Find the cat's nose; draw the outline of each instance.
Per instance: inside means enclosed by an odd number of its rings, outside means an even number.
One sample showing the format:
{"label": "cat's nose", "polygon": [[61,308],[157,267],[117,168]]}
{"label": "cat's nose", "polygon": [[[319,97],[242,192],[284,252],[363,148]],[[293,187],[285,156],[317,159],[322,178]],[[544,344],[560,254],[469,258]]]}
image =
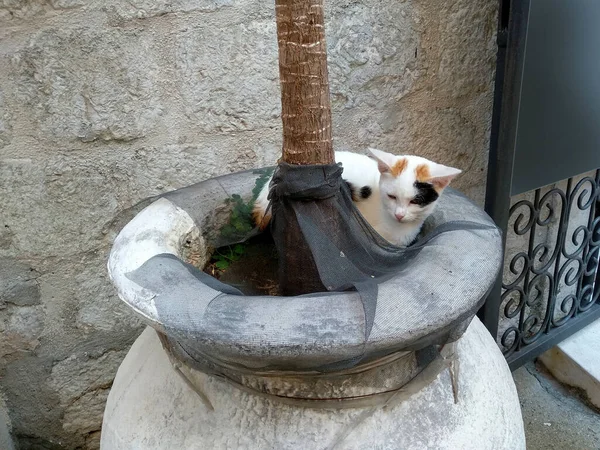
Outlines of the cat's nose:
{"label": "cat's nose", "polygon": [[395,213],[395,216],[398,221],[402,221],[405,216],[405,214],[403,213]]}

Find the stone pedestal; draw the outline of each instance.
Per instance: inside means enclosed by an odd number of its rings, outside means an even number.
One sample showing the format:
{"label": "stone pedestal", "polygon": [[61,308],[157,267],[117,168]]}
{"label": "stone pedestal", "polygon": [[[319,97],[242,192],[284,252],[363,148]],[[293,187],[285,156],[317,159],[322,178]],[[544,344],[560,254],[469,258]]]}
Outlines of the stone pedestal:
{"label": "stone pedestal", "polygon": [[[455,402],[449,370],[445,369],[428,385],[399,402],[393,402],[385,406],[371,406],[343,409],[318,409],[284,404],[279,401],[244,391],[214,377],[191,370],[186,370],[190,379],[208,399],[209,405],[179,376],[161,345],[155,331],[149,328],[140,336],[121,365],[109,396],[104,417],[101,442],[101,450],[216,449],[429,449],[525,450],[525,441],[520,406],[510,371],[495,343],[476,317],[456,347],[458,366],[458,403]],[[354,375],[348,375],[347,384],[352,385]]]}

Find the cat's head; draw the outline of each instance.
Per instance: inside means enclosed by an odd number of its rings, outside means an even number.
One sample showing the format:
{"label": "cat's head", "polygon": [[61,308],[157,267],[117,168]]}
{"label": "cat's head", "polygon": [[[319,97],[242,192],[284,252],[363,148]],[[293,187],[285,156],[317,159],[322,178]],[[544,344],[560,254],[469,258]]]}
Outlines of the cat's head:
{"label": "cat's head", "polygon": [[433,210],[440,195],[454,177],[461,173],[461,170],[436,163],[421,157],[405,155],[400,156],[374,149],[369,149],[370,156],[377,161],[379,171],[381,175],[379,185],[381,198],[385,209],[390,214],[391,218],[401,223],[406,223],[424,220]]}

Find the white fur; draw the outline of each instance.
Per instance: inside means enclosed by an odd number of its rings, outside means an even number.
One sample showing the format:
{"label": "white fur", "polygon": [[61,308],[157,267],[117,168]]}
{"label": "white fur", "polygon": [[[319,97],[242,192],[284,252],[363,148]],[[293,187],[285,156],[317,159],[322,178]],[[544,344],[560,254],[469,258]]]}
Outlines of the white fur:
{"label": "white fur", "polygon": [[[400,246],[409,245],[417,236],[425,220],[434,211],[437,200],[423,207],[409,203],[419,193],[414,185],[416,178],[416,167],[422,164],[426,164],[430,170],[432,184],[438,184],[440,194],[453,177],[462,172],[457,169],[438,164],[421,157],[410,155],[395,155],[375,149],[369,148],[369,153],[375,158],[380,176],[378,184],[379,204],[380,211],[378,220],[373,216],[365,216],[378,233],[391,242]],[[408,164],[400,176],[394,177],[390,172],[397,161],[404,158]],[[388,195],[394,195],[396,199],[391,199]],[[397,216],[405,216],[399,221]]]}
{"label": "white fur", "polygon": [[[369,186],[373,192],[369,198],[355,202],[356,207],[375,230],[385,239],[398,246],[407,246],[416,238],[426,218],[434,211],[436,201],[424,207],[409,203],[418,193],[414,185],[416,178],[415,169],[420,164],[428,164],[433,182],[438,183],[440,193],[453,177],[460,173],[460,170],[438,164],[417,156],[399,156],[374,149],[369,149],[372,157],[355,153],[339,151],[335,153],[336,162],[341,163],[344,169],[343,178],[359,189],[364,186]],[[266,183],[255,202],[255,212],[261,221],[268,206],[269,183]],[[406,158],[408,163],[401,176],[395,177],[389,171],[400,158]],[[396,199],[391,199],[388,195],[394,195]],[[399,221],[396,215],[404,217]]]}

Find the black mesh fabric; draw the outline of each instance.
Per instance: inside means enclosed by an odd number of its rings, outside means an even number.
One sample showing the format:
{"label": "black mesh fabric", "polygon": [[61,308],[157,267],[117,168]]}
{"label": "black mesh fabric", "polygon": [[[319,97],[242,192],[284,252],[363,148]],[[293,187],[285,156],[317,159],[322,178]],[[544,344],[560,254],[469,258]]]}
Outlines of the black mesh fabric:
{"label": "black mesh fabric", "polygon": [[[287,232],[299,230],[313,257],[322,284],[329,291],[344,291],[353,289],[359,292],[365,316],[365,339],[369,339],[377,306],[378,284],[397,274],[435,237],[442,233],[460,229],[465,230],[488,229],[492,226],[468,221],[451,221],[438,226],[406,248],[401,248],[391,244],[377,233],[354,206],[348,186],[342,179],[343,168],[339,164],[303,166],[281,163],[274,174],[269,196],[272,214],[271,233],[280,252],[295,251],[285,246]],[[296,270],[302,272],[302,267],[284,268],[285,258],[280,258],[280,270]],[[297,227],[291,225],[292,220],[297,222]]]}

